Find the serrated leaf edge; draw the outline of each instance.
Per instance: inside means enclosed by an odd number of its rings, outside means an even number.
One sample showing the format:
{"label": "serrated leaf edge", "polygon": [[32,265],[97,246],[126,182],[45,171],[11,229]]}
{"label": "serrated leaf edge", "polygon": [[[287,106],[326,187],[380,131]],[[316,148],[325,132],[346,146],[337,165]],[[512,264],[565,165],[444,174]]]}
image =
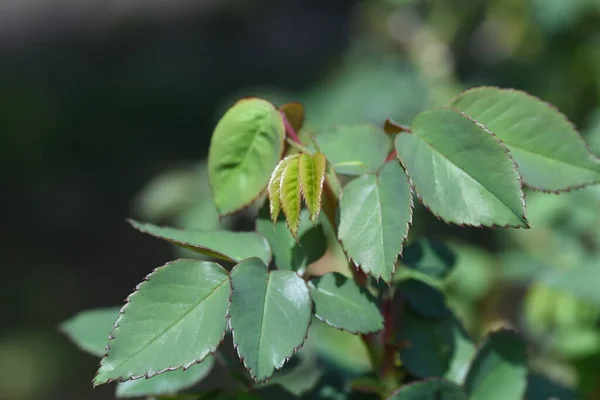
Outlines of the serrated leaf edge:
{"label": "serrated leaf edge", "polygon": [[279,196],[281,203],[281,207],[283,211],[288,229],[294,239],[299,243],[298,231],[302,205],[302,200],[303,196],[299,173],[295,174],[298,188],[297,189],[297,194],[298,194],[296,202],[298,209],[298,215],[295,221],[290,221],[288,215],[289,207],[288,210],[282,199],[283,193],[281,189],[284,180],[288,175],[288,169],[293,161],[299,162],[299,154],[297,159],[290,160],[285,167],[281,175],[281,181],[279,191]]}
{"label": "serrated leaf edge", "polygon": [[[591,149],[589,145],[584,139],[574,123],[567,118],[556,106],[536,96],[521,90],[510,88],[502,88],[494,86],[479,86],[467,89],[454,97],[450,102],[451,105],[456,100],[468,93],[488,89],[495,89],[500,91],[520,93],[543,104],[556,113],[572,128],[575,138],[581,142],[591,157],[600,163],[600,157]],[[545,189],[522,182],[522,185],[536,191],[553,194],[558,194],[600,184],[600,178],[599,180],[578,185],[568,186],[562,189],[552,190]]]}
{"label": "serrated leaf edge", "polygon": [[[225,261],[237,263],[243,260],[234,259],[221,252],[209,248],[201,245],[194,244],[184,241],[172,239],[168,239],[165,237],[154,234],[141,227],[140,225],[145,224],[131,219],[125,220],[135,229],[143,233],[158,239],[166,241],[172,244],[185,247],[193,251],[197,251],[201,250],[206,251],[207,255]],[[272,250],[266,237],[259,232],[254,231],[244,232],[237,232],[221,230],[221,232],[240,233],[254,233],[260,237],[268,251],[269,257],[268,255],[269,264],[273,258]],[[167,228],[182,231],[195,231],[193,230],[189,230],[172,227],[170,227],[155,225],[159,228]],[[197,230],[201,232],[215,232],[213,231],[205,231]]]}
{"label": "serrated leaf edge", "polygon": [[[345,255],[347,260],[354,264],[355,268],[359,269],[365,273],[365,274],[373,276],[377,282],[381,279],[390,285],[393,283],[393,278],[396,271],[396,265],[398,264],[398,260],[403,253],[411,226],[413,222],[414,208],[413,193],[416,193],[406,169],[402,165],[402,168],[406,175],[409,185],[410,194],[409,205],[409,217],[404,234],[403,233],[401,248],[400,252],[396,254],[395,259],[393,264],[389,281],[382,278],[381,274],[376,275],[371,272],[367,271],[351,257],[342,241],[336,233],[336,237]],[[373,175],[375,175],[377,182],[379,173],[388,162],[396,162],[395,159],[384,163],[377,173],[378,174],[365,174],[354,179],[359,179]],[[342,191],[340,195],[338,203],[341,204],[342,197],[344,192]]]}
{"label": "serrated leaf edge", "polygon": [[[282,204],[280,198],[280,190],[281,178],[285,170],[285,168],[294,158],[298,158],[301,154],[295,154],[286,157],[279,162],[272,173],[267,187],[269,203],[269,208],[271,219],[275,224],[280,212],[282,208]],[[273,190],[275,187],[276,184],[277,190]]]}
{"label": "serrated leaf edge", "polygon": [[526,229],[530,228],[530,225],[526,215],[526,201],[525,194],[523,190],[523,181],[517,165],[511,155],[508,149],[500,139],[484,125],[459,110],[449,107],[438,108],[441,109],[449,109],[461,115],[474,123],[494,138],[508,156],[515,172],[516,170],[516,176],[519,186],[520,198],[523,210],[523,214],[522,218],[526,226],[508,224],[502,225],[493,223],[489,225],[481,224],[458,223],[450,221],[432,211],[431,207],[426,203],[417,191],[409,172],[398,153],[397,157],[408,178],[411,188],[423,206],[433,215],[439,220],[445,223],[462,227],[468,227],[481,228],[485,227],[490,228],[507,228]]}
{"label": "serrated leaf edge", "polygon": [[[137,294],[142,286],[149,281],[151,276],[155,274],[158,270],[169,266],[179,261],[199,261],[191,259],[177,259],[154,269],[152,272],[145,276],[141,283],[136,285],[133,292],[126,297],[125,303],[119,311],[119,315],[114,324],[108,339],[105,349],[105,353],[99,363],[99,367],[92,382],[93,387],[113,382],[125,382],[143,378],[148,379],[161,374],[182,369],[184,371],[195,365],[200,363],[210,356],[215,354],[219,346],[223,343],[227,331],[228,321],[225,325],[224,331],[218,344],[209,350],[206,355],[191,362],[175,367],[168,367],[162,370],[157,371],[152,374],[148,372],[141,375],[133,375],[127,378],[120,377],[115,379],[109,379],[98,383],[95,378],[99,375],[99,371],[103,364],[104,359],[109,355],[110,349],[110,342],[115,339],[115,331],[119,326],[118,324],[125,313],[130,301],[131,297]],[[232,282],[229,273],[219,264],[215,263],[227,274],[227,280],[229,284],[229,295],[225,317],[227,321],[230,306],[233,292]]]}
{"label": "serrated leaf edge", "polygon": [[[301,154],[299,157],[299,180],[302,196],[309,211],[310,219],[311,223],[314,225],[321,211],[322,205],[322,197],[324,188],[324,184],[327,170],[327,160],[324,154],[318,152],[313,155],[305,154]],[[313,178],[317,169],[317,164],[316,155],[323,160],[321,162],[323,167],[319,182],[319,186],[317,198],[318,205],[315,213],[313,215],[312,204],[310,204],[306,194],[306,183],[302,177],[304,176],[300,172],[302,167],[300,164],[302,160],[308,158],[310,161],[312,166]]]}
{"label": "serrated leaf edge", "polygon": [[[275,372],[281,370],[287,363],[306,342],[312,321],[312,318],[309,318],[309,322],[307,326],[304,338],[300,344],[292,349],[292,353],[288,356],[285,356],[281,366],[275,366],[271,375],[262,379],[258,380],[252,370],[247,364],[245,358],[240,354],[238,345],[235,339],[235,331],[230,323],[231,317],[229,313],[229,309],[228,307],[227,317],[229,330],[231,331],[234,350],[235,350],[238,357],[253,380],[258,384],[263,384],[268,382],[273,376]],[[302,280],[307,288],[309,296],[312,316],[314,313],[314,304],[310,295],[310,290],[303,279]],[[232,280],[230,277],[230,282],[232,285]],[[268,270],[268,274],[272,273]],[[232,294],[233,292],[233,284],[232,286]],[[237,264],[234,269],[238,266]],[[231,298],[230,303],[231,305]]]}

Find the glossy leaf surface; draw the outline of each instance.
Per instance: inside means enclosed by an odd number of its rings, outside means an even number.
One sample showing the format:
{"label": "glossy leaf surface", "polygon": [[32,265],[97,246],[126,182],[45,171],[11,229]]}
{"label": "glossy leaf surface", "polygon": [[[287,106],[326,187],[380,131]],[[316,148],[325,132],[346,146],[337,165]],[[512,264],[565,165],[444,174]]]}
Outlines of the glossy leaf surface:
{"label": "glossy leaf surface", "polygon": [[104,356],[107,342],[114,323],[119,315],[119,307],[113,307],[111,308],[103,308],[84,311],[77,314],[61,324],[60,329],[79,347],[83,350],[93,355],[100,357]]}
{"label": "glossy leaf surface", "polygon": [[321,153],[316,153],[313,155],[301,154],[298,161],[299,165],[299,175],[302,194],[310,214],[310,220],[314,223],[316,221],[321,209],[323,186],[325,178],[326,168],[326,161],[325,156]]}
{"label": "glossy leaf surface", "polygon": [[142,378],[125,382],[118,383],[116,390],[116,398],[125,398],[173,394],[186,389],[192,386],[207,376],[210,372],[214,364],[214,358],[210,356],[198,364],[193,365],[189,369],[185,370],[168,371],[162,374],[153,377],[149,379]]}
{"label": "glossy leaf surface", "polygon": [[412,200],[410,187],[406,176],[396,161],[389,161],[381,170],[378,175],[367,175],[351,181],[343,190],[340,202],[340,222],[338,235],[349,257],[365,272],[381,278],[386,281],[390,281],[394,272],[396,260],[402,251],[403,242],[408,233],[409,226],[412,216]]}
{"label": "glossy leaf surface", "polygon": [[424,204],[438,217],[448,222],[476,226],[504,226],[527,227],[524,205],[524,200],[518,173],[515,165],[498,139],[472,120],[456,111],[448,109],[439,109],[420,113],[412,123],[412,133],[399,133],[394,140],[398,156],[407,171],[418,195]]}
{"label": "glossy leaf surface", "polygon": [[485,125],[503,141],[509,149],[519,168],[525,183],[531,187],[547,191],[559,191],[600,182],[600,159],[590,152],[583,140],[570,121],[552,106],[524,92],[510,89],[502,89],[490,87],[482,87],[466,91],[453,100],[450,104]]}
{"label": "glossy leaf surface", "polygon": [[272,375],[275,369],[280,369],[284,364],[304,342],[311,319],[311,302],[308,289],[304,281],[292,271],[275,271],[269,272],[266,266],[261,260],[254,258],[239,263],[231,272],[233,292],[230,314],[230,324],[233,334],[233,339],[239,355],[253,378],[258,382],[264,381]]}
{"label": "glossy leaf surface", "polygon": [[294,239],[288,229],[284,218],[280,215],[275,224],[271,221],[269,214],[268,204],[265,204],[259,212],[258,218],[256,222],[256,231],[263,235],[267,240],[273,252],[275,263],[278,269],[299,271],[305,269],[310,264],[321,258],[327,250],[327,241],[321,224],[313,225],[309,220],[309,214],[307,210],[301,211],[298,235],[298,242]]}
{"label": "glossy leaf surface", "polygon": [[465,383],[465,387],[470,400],[493,400],[522,399],[525,393],[527,382],[526,350],[524,341],[514,332],[504,330],[491,333],[483,345],[479,350],[469,370]]}
{"label": "glossy leaf surface", "polygon": [[381,330],[383,326],[383,319],[375,299],[367,290],[357,285],[354,280],[337,273],[329,273],[309,281],[309,287],[314,304],[316,317],[334,327],[353,333],[360,333],[365,334]]}
{"label": "glossy leaf surface", "polygon": [[383,164],[392,147],[391,139],[380,128],[373,125],[364,124],[360,125],[354,125],[338,126],[328,131],[324,132],[314,137],[319,151],[323,152],[337,173],[349,175],[359,175],[367,173],[376,173]]}
{"label": "glossy leaf surface", "polygon": [[94,380],[95,385],[117,380],[137,379],[144,376],[151,377],[162,372],[190,366],[201,361],[214,352],[225,334],[226,326],[226,316],[230,301],[231,288],[227,272],[216,263],[181,259],[158,268],[146,278],[128,298],[128,303],[123,307],[111,335],[113,339],[108,342],[108,354],[103,358],[97,375]]}
{"label": "glossy leaf surface", "polygon": [[235,262],[252,257],[258,257],[266,263],[269,263],[272,257],[272,253],[266,238],[259,234],[252,232],[215,231],[185,230],[168,227],[163,227],[147,223],[141,223],[129,219],[129,223],[135,228],[142,232],[167,241],[171,243],[202,254],[227,261]]}
{"label": "glossy leaf surface", "polygon": [[390,397],[389,400],[467,400],[467,397],[463,389],[455,384],[441,379],[437,378],[409,384],[401,388]]}
{"label": "glossy leaf surface", "polygon": [[285,128],[281,114],[273,105],[266,101],[256,98],[247,98],[237,102],[225,113],[215,128],[211,141],[208,159],[209,180],[212,188],[214,201],[220,214],[230,214],[250,204],[260,194],[267,184],[271,175],[281,156],[284,146]]}

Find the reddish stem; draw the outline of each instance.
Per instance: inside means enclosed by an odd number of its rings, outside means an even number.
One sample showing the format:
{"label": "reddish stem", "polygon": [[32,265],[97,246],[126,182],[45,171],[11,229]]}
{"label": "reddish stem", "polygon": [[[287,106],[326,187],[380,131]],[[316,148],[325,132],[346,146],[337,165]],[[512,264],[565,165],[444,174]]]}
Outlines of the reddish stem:
{"label": "reddish stem", "polygon": [[397,152],[394,148],[389,154],[386,159],[386,162],[394,160],[397,158]]}
{"label": "reddish stem", "polygon": [[299,144],[302,144],[295,130],[290,123],[284,113],[280,111],[284,124],[286,132],[290,139]]}
{"label": "reddish stem", "polygon": [[383,346],[384,346],[381,375],[385,377],[394,375],[395,367],[395,356],[397,348],[395,344],[395,326],[393,304],[393,300],[390,298],[383,300],[382,309],[382,313],[384,320],[384,330],[382,336]]}

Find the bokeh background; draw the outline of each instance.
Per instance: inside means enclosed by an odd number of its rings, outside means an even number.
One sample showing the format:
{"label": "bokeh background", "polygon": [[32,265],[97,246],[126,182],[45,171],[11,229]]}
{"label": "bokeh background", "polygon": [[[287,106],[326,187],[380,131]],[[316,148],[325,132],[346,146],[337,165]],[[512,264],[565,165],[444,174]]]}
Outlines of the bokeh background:
{"label": "bokeh background", "polygon": [[[221,113],[238,97],[257,94],[278,103],[297,99],[306,105],[309,125],[315,130],[338,123],[365,122],[382,123],[388,116],[407,124],[418,111],[445,103],[465,87],[487,85],[524,89],[558,106],[578,127],[596,153],[600,153],[600,4],[599,0],[134,0],[124,1],[8,0],[0,1],[0,245],[2,276],[0,295],[0,399],[113,399],[113,387],[90,388],[97,360],[78,351],[56,328],[59,323],[82,309],[120,304],[145,274],[174,257],[171,247],[137,233],[124,222],[127,217],[187,226],[210,227],[219,223],[204,199],[209,195],[202,167],[213,128]],[[584,385],[590,393],[598,390],[600,339],[597,327],[599,302],[548,285],[547,275],[585,266],[600,280],[600,192],[592,188],[558,196],[528,193],[533,230],[525,231],[461,229],[445,226],[421,209],[416,213],[414,233],[451,240],[459,253],[459,267],[447,287],[454,305],[475,337],[496,323],[519,326],[536,346],[532,363],[565,386]],[[249,229],[243,218],[233,222],[234,228]],[[583,307],[592,310],[582,316],[574,311]]]}

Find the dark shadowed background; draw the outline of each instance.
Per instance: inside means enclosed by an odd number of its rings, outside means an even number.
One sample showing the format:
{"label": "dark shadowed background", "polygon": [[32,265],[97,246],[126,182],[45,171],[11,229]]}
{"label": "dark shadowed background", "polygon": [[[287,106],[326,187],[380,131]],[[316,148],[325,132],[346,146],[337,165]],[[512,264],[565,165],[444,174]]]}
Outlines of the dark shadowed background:
{"label": "dark shadowed background", "polygon": [[[596,0],[278,0],[147,0],[143,1],[5,0],[0,3],[0,248],[2,267],[0,354],[0,398],[10,400],[33,399],[113,399],[113,387],[90,388],[98,360],[80,352],[55,329],[60,322],[83,309],[120,304],[138,282],[154,268],[174,257],[171,247],[138,234],[124,222],[128,216],[149,216],[135,200],[151,179],[172,168],[205,159],[212,130],[222,111],[238,97],[255,94],[280,102],[299,99],[306,105],[308,117],[316,128],[344,122],[382,122],[389,116],[407,124],[418,110],[445,103],[465,87],[483,84],[524,89],[556,105],[581,129],[596,152],[600,151],[600,3]],[[492,230],[448,228],[423,212],[416,221],[415,232],[433,231],[492,251],[504,245]],[[514,320],[517,310],[497,313]]]}

